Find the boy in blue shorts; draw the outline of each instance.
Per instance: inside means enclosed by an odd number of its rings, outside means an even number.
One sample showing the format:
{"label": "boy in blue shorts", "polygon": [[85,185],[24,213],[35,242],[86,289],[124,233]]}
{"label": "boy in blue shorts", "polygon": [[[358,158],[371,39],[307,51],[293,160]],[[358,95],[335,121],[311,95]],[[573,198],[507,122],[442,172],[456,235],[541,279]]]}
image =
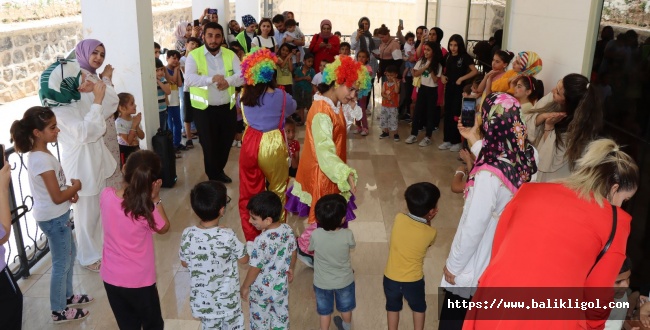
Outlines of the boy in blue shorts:
{"label": "boy in blue shorts", "polygon": [[340,228],[344,224],[347,210],[347,200],[339,194],[324,195],[315,205],[315,214],[320,227],[315,230],[310,238],[309,251],[314,251],[314,285],[317,307],[317,311],[320,316],[320,329],[329,329],[335,301],[337,310],[342,314],[334,318],[334,322],[339,330],[350,330],[351,326],[352,310],[356,307],[354,274],[351,266],[350,255],[350,250],[356,246],[354,236],[351,230],[346,228]]}
{"label": "boy in blue shorts", "polygon": [[413,313],[414,330],[424,330],[426,306],[425,295],[425,286],[423,270],[423,263],[428,247],[434,242],[436,235],[436,230],[431,227],[431,222],[438,212],[437,204],[440,197],[440,190],[434,185],[427,182],[421,182],[412,185],[407,188],[404,195],[409,212],[408,214],[399,213],[395,218],[390,240],[388,261],[384,274],[383,285],[386,298],[386,308],[388,316],[388,330],[398,330],[399,314],[403,305],[403,297],[407,301]]}

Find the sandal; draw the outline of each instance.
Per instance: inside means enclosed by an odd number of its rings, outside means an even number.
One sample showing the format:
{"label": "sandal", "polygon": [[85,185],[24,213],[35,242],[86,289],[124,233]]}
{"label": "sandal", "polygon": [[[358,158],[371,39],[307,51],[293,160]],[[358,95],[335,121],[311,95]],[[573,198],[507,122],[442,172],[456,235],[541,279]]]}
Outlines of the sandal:
{"label": "sandal", "polygon": [[95,299],[94,298],[88,295],[84,294],[76,294],[66,299],[66,305],[69,306],[86,304],[91,302]]}
{"label": "sandal", "polygon": [[82,267],[90,271],[95,272],[99,272],[101,268],[101,260],[99,260],[94,263],[89,265],[88,265]]}
{"label": "sandal", "polygon": [[59,312],[53,311],[51,316],[53,321],[55,324],[62,323],[75,320],[80,320],[87,317],[90,312],[84,309],[76,308],[67,308]]}

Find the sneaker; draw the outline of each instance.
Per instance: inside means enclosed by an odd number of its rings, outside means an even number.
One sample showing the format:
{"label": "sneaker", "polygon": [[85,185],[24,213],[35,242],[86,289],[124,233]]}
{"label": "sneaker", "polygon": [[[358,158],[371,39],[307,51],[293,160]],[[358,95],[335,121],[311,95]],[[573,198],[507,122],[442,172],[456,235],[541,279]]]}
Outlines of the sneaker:
{"label": "sneaker", "polygon": [[405,141],[406,144],[412,144],[416,142],[417,138],[415,135],[410,135]]}
{"label": "sneaker", "polygon": [[386,138],[390,136],[388,132],[382,132],[382,134],[380,134],[379,138],[382,139]]}
{"label": "sneaker", "polygon": [[242,146],[242,141],[237,141],[237,145],[236,143],[237,148],[241,148]]}
{"label": "sneaker", "polygon": [[100,271],[101,267],[101,260],[99,260],[94,263],[89,265],[82,266],[84,268],[90,271],[98,273]]}
{"label": "sneaker", "polygon": [[314,268],[313,261],[313,257],[308,256],[301,254],[297,254],[297,258],[306,265],[311,268]]}
{"label": "sneaker", "polygon": [[361,131],[360,135],[363,136],[367,136],[369,133],[368,129],[364,128]]}
{"label": "sneaker", "polygon": [[193,149],[194,147],[193,141],[192,140],[188,140],[186,143],[186,145],[185,145],[187,149]]}
{"label": "sneaker", "polygon": [[333,318],[333,322],[338,330],[344,330],[342,317],[337,315]]}
{"label": "sneaker", "polygon": [[359,128],[355,126],[356,127],[351,128],[351,133],[356,134],[357,134],[361,131],[360,130]]}
{"label": "sneaker", "polygon": [[460,143],[452,145],[449,149],[451,152],[457,152],[461,150],[462,149],[462,145],[463,144]]}
{"label": "sneaker", "polygon": [[426,137],[420,141],[419,146],[421,147],[425,147],[431,145],[432,143],[431,139],[427,137]]}
{"label": "sneaker", "polygon": [[71,308],[67,307],[65,310],[59,311],[53,311],[51,316],[54,323],[57,324],[75,320],[80,320],[85,318],[89,315],[89,311],[84,309],[76,308]]}
{"label": "sneaker", "polygon": [[237,145],[237,141],[235,140],[233,140],[231,148],[232,147],[236,147]]}
{"label": "sneaker", "polygon": [[86,304],[91,302],[95,299],[94,298],[88,295],[84,294],[76,294],[66,299],[66,305],[68,306],[72,306]]}
{"label": "sneaker", "polygon": [[438,149],[443,150],[447,150],[447,149],[451,148],[452,144],[449,142],[445,142],[438,146]]}
{"label": "sneaker", "polygon": [[395,142],[399,142],[400,141],[400,137],[399,134],[394,134],[394,140]]}

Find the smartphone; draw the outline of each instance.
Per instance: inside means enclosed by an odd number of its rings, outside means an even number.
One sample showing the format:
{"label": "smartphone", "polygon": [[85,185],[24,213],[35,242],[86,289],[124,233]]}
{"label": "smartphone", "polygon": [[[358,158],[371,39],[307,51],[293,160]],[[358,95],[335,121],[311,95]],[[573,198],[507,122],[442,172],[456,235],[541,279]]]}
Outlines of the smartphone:
{"label": "smartphone", "polygon": [[0,144],[0,157],[1,155],[0,162],[0,169],[4,167],[5,163],[5,148],[3,144]]}
{"label": "smartphone", "polygon": [[329,41],[329,38],[324,38],[323,41],[326,45]]}
{"label": "smartphone", "polygon": [[209,15],[214,14],[218,14],[218,9],[217,9],[211,8],[213,9],[208,9],[208,13]]}
{"label": "smartphone", "polygon": [[402,26],[403,28],[403,19],[399,19],[399,26]]}
{"label": "smartphone", "polygon": [[361,22],[358,24],[359,30],[364,30],[364,26],[363,22]]}
{"label": "smartphone", "polygon": [[475,123],[476,107],[477,100],[474,98],[463,98],[461,113],[461,124],[465,127],[473,127]]}
{"label": "smartphone", "polygon": [[196,18],[193,22],[193,26],[197,27],[200,26],[199,20],[197,19]]}

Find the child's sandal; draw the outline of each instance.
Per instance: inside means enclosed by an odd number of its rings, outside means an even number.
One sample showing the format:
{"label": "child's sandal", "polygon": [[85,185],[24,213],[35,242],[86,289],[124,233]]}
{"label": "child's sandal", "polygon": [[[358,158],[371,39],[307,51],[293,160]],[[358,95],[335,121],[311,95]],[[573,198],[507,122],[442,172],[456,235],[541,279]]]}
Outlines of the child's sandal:
{"label": "child's sandal", "polygon": [[94,298],[88,295],[84,294],[76,294],[72,296],[67,298],[66,302],[67,306],[79,305],[86,304],[91,302],[95,299]]}
{"label": "child's sandal", "polygon": [[66,308],[65,310],[58,312],[53,311],[51,316],[53,321],[55,324],[69,322],[67,321],[80,320],[86,318],[89,314],[88,310],[77,308]]}

